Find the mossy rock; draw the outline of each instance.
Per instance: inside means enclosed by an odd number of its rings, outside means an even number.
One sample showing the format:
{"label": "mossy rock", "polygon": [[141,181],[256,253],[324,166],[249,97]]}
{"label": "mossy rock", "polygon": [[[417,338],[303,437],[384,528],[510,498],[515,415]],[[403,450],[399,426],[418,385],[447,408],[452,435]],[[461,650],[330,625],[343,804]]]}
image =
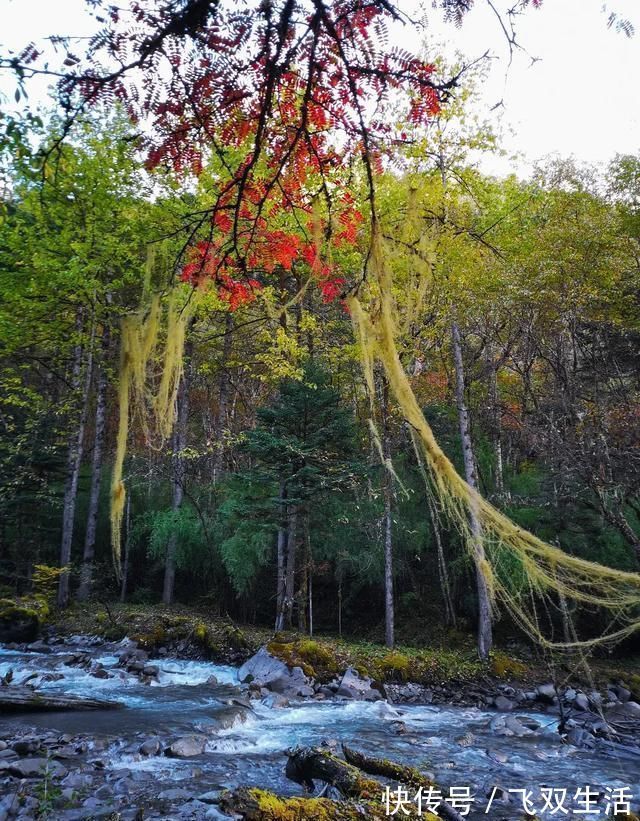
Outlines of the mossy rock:
{"label": "mossy rock", "polygon": [[223,634],[225,641],[231,649],[238,651],[243,650],[250,649],[251,645],[242,630],[234,626],[228,626],[223,629]]}
{"label": "mossy rock", "polygon": [[26,600],[18,601],[8,598],[0,599],[0,642],[30,642],[37,638],[42,621],[46,616],[48,611],[45,604],[34,600]]}
{"label": "mossy rock", "polygon": [[317,668],[321,669],[325,672],[337,672],[338,666],[337,660],[334,653],[329,647],[311,639],[307,639],[298,642],[296,649],[299,656],[305,661]]}

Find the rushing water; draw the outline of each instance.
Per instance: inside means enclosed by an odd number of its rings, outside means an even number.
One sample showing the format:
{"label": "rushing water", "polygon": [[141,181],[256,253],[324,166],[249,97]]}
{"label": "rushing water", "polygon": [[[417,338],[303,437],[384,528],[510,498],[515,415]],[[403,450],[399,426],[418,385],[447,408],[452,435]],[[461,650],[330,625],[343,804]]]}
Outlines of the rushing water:
{"label": "rushing water", "polygon": [[[60,646],[49,654],[0,650],[0,677],[12,668],[15,682],[32,673],[63,673],[64,679],[39,684],[40,690],[121,701],[126,708],[114,711],[37,713],[0,717],[0,736],[22,727],[89,735],[100,742],[100,756],[112,770],[145,771],[164,786],[185,786],[197,794],[217,787],[260,786],[285,794],[301,793],[301,789],[284,776],[285,749],[297,745],[317,745],[323,742],[344,742],[369,754],[408,763],[428,771],[443,788],[469,786],[476,797],[473,808],[483,816],[493,785],[508,789],[566,788],[570,795],[585,784],[600,789],[629,787],[638,801],[640,780],[640,759],[625,760],[584,751],[561,742],[553,715],[529,714],[541,725],[534,734],[520,738],[499,736],[495,729],[499,714],[473,709],[436,706],[403,706],[351,701],[305,701],[275,710],[257,701],[242,703],[247,695],[238,688],[236,668],[203,662],[159,659],[148,660],[161,668],[158,683],[142,685],[137,677],[117,667],[117,644],[95,648]],[[207,735],[205,754],[187,759],[142,756],[137,752],[141,741],[156,736],[165,744],[187,733]],[[87,649],[113,675],[109,679],[96,679],[87,670],[63,665],[70,652]],[[604,818],[604,803],[600,811],[575,817],[591,819]],[[206,683],[212,674],[219,680],[217,686]]]}

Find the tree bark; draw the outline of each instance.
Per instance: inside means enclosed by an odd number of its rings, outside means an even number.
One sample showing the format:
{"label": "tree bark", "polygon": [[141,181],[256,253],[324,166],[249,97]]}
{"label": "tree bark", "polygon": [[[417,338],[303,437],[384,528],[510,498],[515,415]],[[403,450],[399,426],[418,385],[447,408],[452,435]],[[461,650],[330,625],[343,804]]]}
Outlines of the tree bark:
{"label": "tree bark", "polygon": [[[189,366],[188,361],[180,381],[177,397],[177,412],[173,435],[172,450],[172,509],[175,513],[182,507],[186,474],[185,467],[184,450],[186,446],[187,432],[189,389],[189,381],[188,372]],[[177,534],[174,530],[167,544],[163,590],[163,604],[168,605],[173,604],[175,583],[175,556],[177,545]],[[185,357],[189,358],[190,350],[186,346],[185,351]]]}
{"label": "tree bark", "polygon": [[94,442],[89,504],[79,588],[77,592],[77,599],[81,601],[86,600],[91,594],[97,523],[102,473],[106,419],[106,409],[107,377],[106,365],[110,342],[110,329],[106,324],[103,329],[102,342],[102,362],[100,368],[97,387]]}
{"label": "tree bark", "polygon": [[[82,388],[80,411],[76,429],[70,439],[67,459],[60,554],[60,567],[67,567],[70,563],[78,485],[81,462],[84,433],[88,412],[90,390],[92,378],[93,350],[93,329],[85,363],[84,382]],[[68,570],[61,574],[58,587],[57,601],[58,607],[66,607],[69,603],[70,574]],[[75,389],[80,389],[82,378],[82,366],[83,354],[82,343],[78,341],[74,353],[73,375],[72,380]],[[76,323],[76,331],[79,336],[82,330],[83,318],[82,312],[78,312]]]}
{"label": "tree bark", "polygon": [[283,480],[280,484],[279,495],[279,522],[277,536],[276,599],[276,612],[275,631],[278,632],[284,629],[285,572],[287,532],[286,523],[286,484]]}
{"label": "tree bark", "polygon": [[494,449],[495,465],[494,479],[495,483],[495,495],[500,500],[504,494],[504,473],[500,408],[499,403],[497,376],[497,366],[494,360],[493,346],[488,343],[486,354],[489,384],[489,407],[491,436]]}
{"label": "tree bark", "polygon": [[[474,558],[478,601],[478,652],[481,659],[487,659],[492,646],[491,602],[487,585],[482,569],[482,565],[485,559],[481,528],[477,513],[472,507],[469,512],[469,520],[472,543],[472,554]],[[452,337],[455,373],[455,393],[466,481],[474,490],[478,488],[474,453],[468,411],[465,399],[465,379],[461,337],[458,324],[454,321],[452,325]]]}
{"label": "tree bark", "polygon": [[439,575],[441,590],[445,606],[445,624],[452,626],[456,626],[456,617],[451,592],[448,573],[445,559],[439,522],[436,508],[428,487],[427,486],[426,491],[427,503],[436,547]]}
{"label": "tree bark", "polygon": [[131,514],[130,510],[131,504],[131,491],[126,496],[126,503],[125,524],[126,530],[124,550],[124,557],[120,596],[120,600],[123,604],[126,600],[128,584],[128,578],[130,563],[131,533]]}
{"label": "tree bark", "polygon": [[298,508],[297,504],[289,506],[288,521],[287,548],[285,580],[285,590],[283,607],[284,611],[284,620],[286,627],[291,628],[295,593],[295,579],[296,573]]}
{"label": "tree bark", "polygon": [[384,559],[385,630],[385,643],[387,647],[392,648],[395,640],[394,617],[393,553],[392,511],[393,503],[393,478],[388,466],[391,455],[391,441],[389,419],[389,390],[387,378],[383,374],[382,379],[382,399],[381,403],[382,415],[382,454],[384,459],[383,492],[384,513],[383,519]]}

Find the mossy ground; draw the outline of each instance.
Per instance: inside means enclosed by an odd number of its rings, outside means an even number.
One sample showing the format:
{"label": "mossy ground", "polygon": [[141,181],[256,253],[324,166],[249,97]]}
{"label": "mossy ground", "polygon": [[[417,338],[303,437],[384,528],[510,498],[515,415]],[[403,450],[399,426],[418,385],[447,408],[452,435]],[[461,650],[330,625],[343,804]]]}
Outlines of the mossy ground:
{"label": "mossy ground", "polygon": [[[351,665],[361,674],[380,682],[413,682],[431,686],[497,681],[527,686],[551,680],[552,675],[546,659],[538,658],[527,648],[504,650],[496,647],[487,664],[478,661],[473,635],[456,631],[428,637],[422,646],[403,644],[391,651],[376,642],[326,636],[310,638],[293,632],[274,634],[271,629],[249,625],[237,625],[227,619],[213,618],[205,611],[178,605],[171,606],[93,602],[75,604],[63,611],[54,610],[48,622],[54,631],[69,634],[85,633],[101,635],[110,640],[119,640],[126,635],[137,640],[142,647],[150,651],[185,639],[209,660],[239,662],[250,657],[260,646],[266,644],[271,652],[291,666],[300,666],[306,674],[322,682],[329,682]],[[589,660],[593,679],[577,660],[570,657],[555,663],[555,674],[562,682],[604,688],[609,681],[624,684],[640,701],[640,667],[637,658]]]}

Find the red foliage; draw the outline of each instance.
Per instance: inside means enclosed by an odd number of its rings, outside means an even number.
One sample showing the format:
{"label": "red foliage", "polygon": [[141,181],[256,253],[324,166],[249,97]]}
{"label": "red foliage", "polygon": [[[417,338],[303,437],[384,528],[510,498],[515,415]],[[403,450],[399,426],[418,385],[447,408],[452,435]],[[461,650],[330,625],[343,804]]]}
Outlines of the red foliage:
{"label": "red foliage", "polygon": [[[209,210],[214,238],[190,253],[182,278],[195,283],[205,276],[213,277],[233,308],[253,298],[256,286],[248,278],[252,269],[271,273],[277,265],[288,272],[298,260],[310,266],[326,301],[334,300],[344,289],[345,281],[316,260],[304,231],[273,230],[280,212],[309,214],[312,199],[320,193],[339,217],[331,242],[354,244],[363,218],[350,201],[341,172],[355,161],[363,161],[373,204],[373,175],[381,169],[383,154],[394,141],[394,118],[383,116],[385,102],[402,91],[408,107],[406,114],[411,123],[423,124],[438,111],[452,84],[437,85],[434,65],[405,50],[387,45],[387,23],[406,19],[392,0],[241,0],[237,2],[133,0],[109,9],[104,28],[89,45],[90,68],[72,67],[59,88],[72,108],[72,92],[79,92],[85,103],[121,101],[134,122],[146,122],[147,167],[168,166],[175,171],[199,175],[210,156],[216,156],[218,190]],[[473,0],[438,0],[447,13],[459,15],[470,8]]]}

